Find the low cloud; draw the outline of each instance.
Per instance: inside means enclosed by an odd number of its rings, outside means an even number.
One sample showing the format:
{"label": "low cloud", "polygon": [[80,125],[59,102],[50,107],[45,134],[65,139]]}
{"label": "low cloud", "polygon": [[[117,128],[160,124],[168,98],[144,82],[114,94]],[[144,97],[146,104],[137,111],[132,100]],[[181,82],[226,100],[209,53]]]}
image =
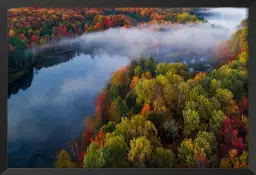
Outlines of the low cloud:
{"label": "low cloud", "polygon": [[248,18],[248,9],[246,8],[211,8],[205,11],[205,13],[207,13],[210,15],[207,20],[211,23],[213,24],[217,24],[224,27],[229,29],[231,35],[235,31],[242,20]]}
{"label": "low cloud", "polygon": [[[216,46],[216,41],[219,41],[228,39],[228,33],[225,29],[221,28],[213,28],[210,24],[206,24],[190,25],[192,24],[184,25],[153,25],[146,28],[116,29],[110,29],[103,32],[99,32],[91,34],[86,34],[75,40],[75,42],[79,43],[82,49],[87,50],[85,49],[95,50],[95,53],[99,53],[102,52],[114,55],[120,55],[128,57],[130,59],[135,59],[142,54],[146,55],[147,54],[152,55],[157,57],[163,53],[171,54],[183,50],[187,52],[194,52],[199,54],[206,53],[211,49]],[[154,32],[153,29],[158,29],[162,27],[163,31]],[[161,49],[160,54],[159,49]]]}
{"label": "low cloud", "polygon": [[[230,26],[234,28],[247,16],[246,9],[220,8],[207,10],[207,13],[211,13],[215,14],[208,20],[211,23],[220,25],[225,28],[213,28],[211,24],[200,24],[194,25],[190,24],[184,25],[151,25],[147,27],[126,29],[117,28],[95,33],[89,33],[75,39],[58,42],[64,45],[71,42],[76,43],[85,51],[92,51],[94,54],[87,54],[78,56],[70,62],[61,64],[54,67],[40,70],[39,77],[42,82],[38,82],[36,76],[33,85],[26,91],[12,96],[8,103],[8,137],[14,140],[24,139],[39,140],[48,136],[54,129],[60,125],[67,125],[73,117],[82,116],[74,111],[79,104],[74,102],[78,99],[85,105],[85,110],[89,111],[95,99],[97,92],[101,90],[109,79],[112,72],[116,70],[121,66],[128,64],[131,59],[135,59],[142,54],[146,55],[148,54],[156,57],[167,57],[176,51],[181,52],[194,52],[199,54],[206,53],[211,49],[215,47],[216,41],[226,40],[230,37],[229,32],[223,29]],[[153,32],[154,28],[161,28],[165,30],[161,32]],[[48,93],[52,91],[48,88],[53,88],[55,93]]]}

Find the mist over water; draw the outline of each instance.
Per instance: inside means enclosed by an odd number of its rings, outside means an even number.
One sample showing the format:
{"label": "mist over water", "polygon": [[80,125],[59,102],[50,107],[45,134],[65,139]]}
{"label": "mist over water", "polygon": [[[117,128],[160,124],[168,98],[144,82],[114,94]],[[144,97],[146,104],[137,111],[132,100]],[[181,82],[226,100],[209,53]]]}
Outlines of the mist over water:
{"label": "mist over water", "polygon": [[[102,32],[88,33],[74,39],[66,39],[61,41],[57,44],[59,47],[74,43],[80,47],[84,51],[88,51],[88,54],[97,55],[105,54],[112,55],[116,55],[126,57],[131,60],[136,58],[141,55],[148,56],[152,56],[158,59],[162,60],[168,56],[168,59],[177,53],[184,51],[187,53],[195,53],[199,55],[210,55],[213,50],[220,41],[226,40],[236,31],[238,26],[243,19],[247,18],[247,8],[212,8],[210,9],[201,9],[199,16],[203,16],[207,19],[208,23],[200,24],[191,24],[153,25],[149,25],[141,27],[136,27],[128,29],[118,28],[112,28]],[[178,58],[183,60],[179,61],[191,61],[184,58]],[[218,27],[212,27],[213,24]]]}
{"label": "mist over water", "polygon": [[[217,41],[225,40],[228,39],[228,35],[227,31],[221,28],[213,28],[208,24],[202,24],[198,25],[160,25],[148,26],[147,28],[115,29],[110,29],[103,32],[99,32],[91,34],[86,34],[76,40],[76,42],[80,43],[80,47],[83,49],[89,48],[95,50],[96,54],[106,53],[108,54],[125,56],[130,59],[136,59],[140,54],[155,56],[156,58],[163,57],[167,54],[171,54],[169,56],[173,53],[179,52],[183,50],[189,53],[193,52],[198,54],[202,54],[206,53],[211,49],[215,47]],[[160,28],[165,31],[160,31],[156,32],[152,29],[158,29]]]}
{"label": "mist over water", "polygon": [[[93,60],[90,55],[79,55],[74,60],[49,68],[44,68],[40,70],[39,74],[34,77],[32,84],[26,91],[21,91],[17,94],[12,96],[8,101],[8,128],[9,156],[25,156],[24,162],[20,166],[27,166],[26,163],[30,159],[30,155],[36,152],[47,155],[50,160],[60,148],[66,148],[68,142],[72,139],[77,138],[82,130],[84,117],[92,114],[95,110],[95,104],[97,95],[105,85],[109,79],[112,72],[116,70],[120,67],[129,63],[129,60],[121,57],[104,55],[101,57],[95,56]],[[14,160],[11,165],[15,167],[18,166]]]}
{"label": "mist over water", "polygon": [[[124,29],[118,28],[96,33],[86,34],[73,40],[60,41],[64,45],[71,42],[78,44],[82,50],[88,53],[77,56],[71,61],[48,68],[44,68],[39,71],[39,74],[34,76],[32,84],[29,88],[14,95],[8,100],[8,140],[9,144],[8,151],[9,156],[26,156],[23,160],[19,161],[10,159],[9,162],[12,167],[27,166],[28,160],[35,161],[30,157],[37,152],[45,154],[48,159],[55,155],[58,150],[67,146],[67,142],[72,139],[78,137],[83,125],[83,117],[92,114],[95,110],[95,103],[97,95],[105,85],[112,73],[120,67],[129,64],[130,60],[138,58],[142,54],[146,56],[150,55],[160,60],[173,58],[176,52],[180,53],[181,51],[189,53],[193,52],[199,55],[199,58],[184,57],[182,61],[196,63],[204,60],[203,55],[207,55],[215,47],[216,41],[226,40],[230,35],[247,15],[246,9],[228,8],[220,8],[216,9],[209,9],[204,11],[206,18],[210,24],[190,25],[152,25],[145,28],[138,28]],[[211,24],[217,24],[224,28],[212,28]],[[165,29],[154,33],[154,28]],[[227,27],[229,31],[225,30]]]}
{"label": "mist over water", "polygon": [[202,11],[206,16],[208,22],[212,24],[216,24],[228,29],[229,29],[229,34],[231,34],[237,30],[237,26],[239,25],[242,20],[248,18],[248,9],[246,8],[212,8]]}

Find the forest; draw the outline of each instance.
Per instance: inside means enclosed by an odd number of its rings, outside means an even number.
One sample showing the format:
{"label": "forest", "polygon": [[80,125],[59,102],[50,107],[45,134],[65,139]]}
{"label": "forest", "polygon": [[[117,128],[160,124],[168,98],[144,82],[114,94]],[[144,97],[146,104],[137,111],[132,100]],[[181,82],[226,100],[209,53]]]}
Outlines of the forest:
{"label": "forest", "polygon": [[[8,10],[8,28],[9,32],[8,37],[9,49],[8,53],[9,55],[8,64],[9,82],[12,82],[26,73],[28,68],[34,66],[42,56],[56,51],[53,48],[56,41],[67,38],[75,38],[87,33],[101,31],[111,28],[118,27],[129,28],[135,26],[140,26],[144,24],[163,24],[184,23],[191,22],[195,23],[204,21],[204,20],[195,16],[190,13],[192,9],[188,8],[178,9],[180,8],[172,9],[146,8],[118,8],[114,9],[94,8],[74,8],[70,9],[62,8],[53,9],[41,8],[16,8]],[[30,49],[32,52],[24,52],[24,49]],[[52,46],[52,47],[45,49],[46,44]]]}
{"label": "forest", "polygon": [[142,58],[138,61],[132,61],[128,67],[123,67],[113,74],[109,83],[106,87],[98,96],[94,115],[85,119],[85,129],[81,135],[80,150],[61,150],[56,161],[56,167],[63,168],[75,167],[96,168],[144,167],[155,168],[218,168],[246,168],[248,164],[248,77],[247,67],[248,61],[247,29],[243,28],[236,32],[228,43],[228,52],[236,55],[229,59],[222,65],[207,73],[189,74],[186,65],[182,63],[157,63],[151,58]]}
{"label": "forest", "polygon": [[[86,116],[84,120],[84,128],[79,138],[69,142],[68,150],[61,149],[54,164],[55,168],[248,168],[248,162],[248,34],[247,19],[241,21],[238,29],[231,38],[223,43],[216,52],[216,59],[222,60],[212,71],[195,73],[189,71],[187,65],[179,62],[173,63],[159,62],[154,58],[141,55],[139,59],[132,60],[129,65],[122,67],[112,74],[111,78],[104,89],[98,94],[95,107],[95,113],[90,116]],[[166,24],[203,23],[207,21],[192,14],[193,9],[188,8],[170,9],[149,8],[91,9],[86,8],[66,9],[19,8],[9,10],[8,14],[9,26],[9,76],[18,77],[36,62],[38,46],[42,46],[53,41],[65,38],[73,38],[85,33],[102,31],[112,27],[121,27],[126,28],[148,24]],[[31,56],[20,56],[23,49],[34,49]]]}

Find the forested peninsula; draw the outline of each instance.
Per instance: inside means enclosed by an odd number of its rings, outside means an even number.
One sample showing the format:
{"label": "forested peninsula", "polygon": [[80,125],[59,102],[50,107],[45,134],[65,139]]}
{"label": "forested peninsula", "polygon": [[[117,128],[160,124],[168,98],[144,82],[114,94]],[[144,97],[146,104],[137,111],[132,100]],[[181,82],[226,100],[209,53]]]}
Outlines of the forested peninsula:
{"label": "forested peninsula", "polygon": [[[191,72],[186,64],[180,62],[172,63],[160,62],[154,57],[141,56],[131,61],[129,65],[122,67],[113,73],[110,80],[98,95],[96,102],[95,113],[90,116],[86,116],[84,122],[85,126],[79,138],[70,142],[67,150],[61,149],[53,166],[59,168],[247,168],[248,164],[248,34],[247,19],[241,22],[237,31],[216,50],[216,60],[220,60],[218,65],[209,72]],[[25,74],[27,70],[43,59],[41,58],[56,52],[55,47],[42,47],[46,45],[54,46],[55,41],[68,38],[73,38],[93,32],[100,32],[113,27],[126,29],[151,24],[183,24],[192,23],[197,24],[208,22],[192,13],[201,9],[183,8],[160,9],[156,8],[119,8],[113,9],[79,8],[67,9],[20,8],[8,10],[8,16],[9,34],[8,38],[9,46],[9,84]]]}

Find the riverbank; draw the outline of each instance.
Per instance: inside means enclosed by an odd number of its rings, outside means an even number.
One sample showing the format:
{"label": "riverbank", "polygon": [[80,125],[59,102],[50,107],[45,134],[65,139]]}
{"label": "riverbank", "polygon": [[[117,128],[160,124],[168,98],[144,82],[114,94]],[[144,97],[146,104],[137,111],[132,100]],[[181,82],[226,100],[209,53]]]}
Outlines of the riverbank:
{"label": "riverbank", "polygon": [[71,52],[75,50],[71,49],[69,50],[67,50],[53,53],[47,56],[41,56],[34,60],[36,60],[33,64],[26,68],[17,72],[13,73],[10,72],[11,77],[8,80],[8,85],[13,83],[24,76],[28,73],[28,70],[32,68],[32,69],[38,65],[36,64],[44,64],[42,63],[48,60],[53,58],[52,57],[67,53],[67,52]]}
{"label": "riverbank", "polygon": [[[161,9],[142,8],[126,9],[92,9],[82,8],[77,11],[72,12],[70,18],[75,17],[75,21],[68,19],[58,19],[58,23],[55,21],[50,22],[48,19],[47,24],[43,22],[42,14],[50,13],[43,9],[41,10],[30,8],[31,9],[23,8],[18,9],[13,9],[7,13],[9,13],[9,22],[8,26],[9,30],[9,54],[14,56],[9,57],[9,72],[17,72],[13,75],[10,75],[10,83],[12,83],[20,77],[18,76],[23,76],[27,71],[22,69],[23,66],[28,68],[32,67],[39,62],[39,60],[35,57],[44,58],[44,50],[39,49],[46,43],[60,40],[64,37],[73,38],[77,37],[89,32],[106,30],[112,27],[131,27],[141,25],[141,22],[145,22],[145,18],[147,18],[146,23],[150,24],[159,23],[183,23],[200,20],[199,18],[190,15],[190,9],[173,9],[169,12]],[[35,24],[30,21],[30,18],[37,18],[37,23]],[[28,58],[23,52],[27,49],[30,49]],[[24,20],[20,20],[25,17],[27,23],[31,24],[23,26]],[[55,44],[47,48],[50,50],[55,50]],[[18,12],[22,16],[16,19],[16,15]],[[66,13],[66,9],[59,9],[61,12]],[[83,16],[75,15],[79,12],[84,14]],[[50,10],[52,15],[57,12]],[[71,25],[75,22],[77,22],[77,26]],[[21,52],[20,56],[14,52]],[[56,23],[51,26],[48,25],[51,23]],[[24,27],[23,32],[19,29]],[[35,16],[31,15],[35,12]],[[51,29],[52,33],[48,33]],[[17,67],[17,63],[21,69]],[[180,12],[179,16],[176,15]],[[15,27],[19,25],[19,28]],[[53,53],[47,53],[51,55]],[[40,61],[44,61],[44,59],[40,60]]]}
{"label": "riverbank", "polygon": [[[117,69],[130,63],[126,55],[111,51],[111,49],[115,42],[94,42],[95,43],[105,43],[106,47],[104,47],[103,52],[98,52],[97,48],[93,53],[78,53],[60,55],[48,60],[47,63],[40,63],[36,69],[41,71],[32,71],[26,79],[20,85],[15,85],[14,89],[23,89],[17,92],[8,99],[8,142],[14,145],[19,142],[23,144],[14,148],[8,148],[8,154],[15,157],[19,156],[23,158],[18,160],[9,159],[9,165],[14,168],[17,167],[52,167],[53,162],[51,161],[61,147],[68,151],[67,145],[68,141],[76,138],[83,129],[83,124],[84,116],[91,116],[95,111],[95,106],[98,93],[104,88],[111,78],[111,73],[116,71]],[[135,51],[124,45],[120,44],[120,47],[126,47],[123,53],[132,53]],[[117,41],[116,46],[120,43],[125,43],[130,40],[120,37]],[[93,41],[97,40],[97,36],[101,36],[100,31],[98,35],[89,35]],[[77,146],[76,142],[70,142],[70,148]],[[131,30],[121,30],[124,36]],[[198,36],[194,39],[189,39],[188,42],[192,41],[196,43]],[[142,39],[145,35],[138,31],[139,35]],[[140,42],[136,46],[137,48],[144,43]],[[114,107],[110,109],[115,109],[116,104],[112,101]],[[70,61],[60,65],[64,60]],[[114,93],[117,88],[111,88]],[[178,42],[171,41],[178,46]],[[69,155],[73,154],[71,148]],[[111,129],[111,124],[106,127]],[[34,72],[38,75],[33,77]],[[134,96],[130,96],[132,101]],[[232,83],[235,84],[233,77]],[[110,34],[104,32],[102,34]],[[130,58],[138,58],[136,56]],[[154,75],[151,79],[155,79]],[[122,96],[126,96],[124,92]],[[135,108],[133,110],[141,110]],[[28,166],[28,161],[31,163]],[[106,37],[107,41],[110,39]],[[112,97],[115,98],[117,94]]]}

